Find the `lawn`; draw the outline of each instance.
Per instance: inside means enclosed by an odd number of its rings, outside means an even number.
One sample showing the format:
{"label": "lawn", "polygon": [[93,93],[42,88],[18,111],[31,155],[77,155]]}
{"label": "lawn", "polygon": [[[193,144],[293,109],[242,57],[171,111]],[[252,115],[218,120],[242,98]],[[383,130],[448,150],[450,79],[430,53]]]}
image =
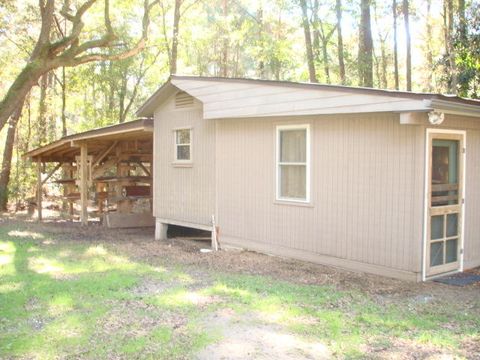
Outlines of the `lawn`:
{"label": "lawn", "polygon": [[[157,244],[145,235],[131,240],[121,239],[122,231],[116,232],[114,238],[102,238],[103,232],[91,233],[73,225],[63,229],[61,224],[39,225],[18,221],[2,221],[0,225],[0,358],[31,358],[38,359],[73,358],[109,359],[114,358],[181,359],[242,358],[404,358],[446,355],[456,358],[475,358],[480,355],[480,287],[457,289],[438,284],[420,285],[393,282],[410,291],[399,294],[395,290],[381,294],[353,285],[338,286],[338,279],[319,285],[266,273],[252,274],[252,261],[256,261],[260,270],[265,263],[296,271],[303,265],[255,254],[244,272],[236,263],[233,270],[220,262],[245,259],[249,254],[201,254],[187,243]],[[320,279],[322,268],[308,264],[311,275]],[[345,275],[345,281],[356,278]]]}

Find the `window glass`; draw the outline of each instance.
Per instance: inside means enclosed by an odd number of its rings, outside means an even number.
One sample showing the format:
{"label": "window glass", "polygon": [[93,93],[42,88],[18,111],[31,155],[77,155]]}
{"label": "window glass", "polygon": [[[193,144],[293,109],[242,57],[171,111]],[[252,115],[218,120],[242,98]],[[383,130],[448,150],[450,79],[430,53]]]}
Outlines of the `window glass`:
{"label": "window glass", "polygon": [[190,144],[190,129],[182,129],[176,131],[177,136],[176,143],[179,144]]}
{"label": "window glass", "polygon": [[290,165],[281,165],[280,170],[281,194],[281,198],[306,199],[306,166]]}
{"label": "window glass", "polygon": [[181,145],[177,146],[177,160],[190,160],[190,146],[188,145]]}
{"label": "window glass", "polygon": [[281,150],[280,155],[280,162],[297,162],[306,163],[306,129],[297,129],[295,130],[282,130],[280,133],[280,146]]}

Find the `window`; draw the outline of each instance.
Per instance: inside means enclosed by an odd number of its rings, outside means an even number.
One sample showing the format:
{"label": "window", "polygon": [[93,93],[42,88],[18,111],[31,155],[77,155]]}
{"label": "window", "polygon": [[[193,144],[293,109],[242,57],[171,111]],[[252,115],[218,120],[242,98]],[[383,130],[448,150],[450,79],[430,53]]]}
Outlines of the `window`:
{"label": "window", "polygon": [[178,162],[191,162],[191,129],[176,129],[175,132],[175,160]]}
{"label": "window", "polygon": [[294,125],[290,126],[277,126],[277,200],[282,200],[302,202],[309,202],[309,163],[310,159],[309,150],[309,125]]}

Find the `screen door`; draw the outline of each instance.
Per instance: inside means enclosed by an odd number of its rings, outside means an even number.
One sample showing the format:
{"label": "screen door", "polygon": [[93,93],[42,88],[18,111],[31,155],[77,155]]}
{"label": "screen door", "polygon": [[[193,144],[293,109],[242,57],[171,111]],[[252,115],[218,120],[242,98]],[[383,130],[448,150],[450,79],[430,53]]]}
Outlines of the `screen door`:
{"label": "screen door", "polygon": [[463,166],[464,134],[436,133],[430,133],[428,138],[429,144],[429,182],[427,238],[426,266],[427,276],[439,274],[460,269],[461,232],[463,201]]}

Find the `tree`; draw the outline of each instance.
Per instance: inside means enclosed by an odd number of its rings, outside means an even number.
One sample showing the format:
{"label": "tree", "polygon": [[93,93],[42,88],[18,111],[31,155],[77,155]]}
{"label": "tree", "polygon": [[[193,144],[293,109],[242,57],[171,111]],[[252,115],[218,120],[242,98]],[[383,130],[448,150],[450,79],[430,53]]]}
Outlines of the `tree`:
{"label": "tree", "polygon": [[11,171],[12,156],[15,139],[15,135],[17,127],[18,122],[21,116],[23,105],[22,103],[18,105],[16,110],[12,117],[9,120],[6,140],[4,150],[1,169],[0,174],[0,210],[5,211],[7,210],[8,198],[8,187],[10,179]]}
{"label": "tree", "polygon": [[332,37],[336,29],[336,25],[330,27],[329,24],[325,24],[322,20],[318,15],[320,10],[319,7],[319,0],[314,0],[314,3],[312,11],[313,13],[313,23],[314,35],[313,48],[315,49],[314,53],[319,60],[321,52],[321,57],[324,69],[326,83],[330,84],[331,82],[328,49],[331,37]]}
{"label": "tree", "polygon": [[358,60],[359,82],[359,86],[373,87],[373,43],[371,31],[370,4],[370,0],[361,0],[361,16],[359,28],[359,43]]}
{"label": "tree", "polygon": [[[379,10],[379,4],[374,1],[373,5],[375,24],[378,30],[377,33],[377,44],[379,41],[380,54],[380,58],[379,60],[375,54],[375,48],[374,51],[374,55],[376,63],[376,68],[378,83],[379,86],[384,89],[388,88],[388,81],[387,68],[388,64],[387,51],[387,40],[389,36],[389,30],[382,31],[381,26],[379,19],[379,11],[383,10],[381,7]],[[383,14],[380,14],[380,18],[381,18]]]}
{"label": "tree", "polygon": [[180,36],[180,23],[182,18],[187,11],[201,0],[193,0],[189,3],[187,3],[183,0],[174,0],[173,17],[173,21],[171,41],[169,39],[167,32],[167,16],[169,8],[166,5],[164,1],[160,1],[160,5],[162,16],[162,27],[163,37],[165,49],[167,51],[170,68],[170,74],[177,74],[178,53],[178,49]]}
{"label": "tree", "polygon": [[48,141],[48,114],[47,93],[51,85],[50,76],[51,78],[51,73],[47,73],[41,77],[40,82],[40,93],[38,111],[37,122],[37,138],[36,145],[41,146],[45,145]]}
{"label": "tree", "polygon": [[137,97],[140,87],[142,81],[145,77],[150,68],[154,65],[160,54],[162,50],[158,50],[149,63],[148,62],[146,54],[142,52],[142,57],[139,65],[133,67],[134,74],[131,78],[133,84],[129,97],[128,94],[128,88],[129,76],[127,75],[124,76],[121,81],[121,85],[118,90],[119,103],[118,116],[118,122],[121,123],[125,122],[128,115]]}
{"label": "tree", "polygon": [[456,62],[454,50],[454,11],[453,0],[444,0],[443,7],[443,21],[445,44],[446,51],[444,56],[445,72],[446,72],[445,76],[447,84],[448,91],[453,94],[457,94],[457,75]]}
{"label": "tree", "polygon": [[465,40],[467,36],[467,28],[466,15],[466,11],[465,0],[459,0],[458,3],[458,15],[459,19],[458,30],[459,37],[461,40]]}
{"label": "tree", "polygon": [[426,50],[427,70],[427,88],[429,92],[433,92],[433,76],[434,66],[432,44],[433,38],[432,32],[431,13],[431,0],[427,0],[426,28],[426,45],[425,52]]}
{"label": "tree", "polygon": [[345,68],[344,55],[344,49],[342,29],[342,0],[336,0],[336,6],[337,28],[337,49],[338,55],[339,71],[339,75],[342,85],[346,84]]}
{"label": "tree", "polygon": [[403,0],[403,4],[402,8],[404,17],[405,32],[406,38],[406,88],[408,92],[412,90],[411,63],[411,38],[409,22],[409,4],[408,0]]}
{"label": "tree", "polygon": [[[456,62],[458,70],[458,95],[465,97],[480,98],[480,8],[480,4],[477,3],[472,5],[467,14],[459,16],[460,20],[454,43],[456,56]],[[462,16],[465,16],[464,24],[462,24]]]}
{"label": "tree", "polygon": [[398,38],[397,19],[398,15],[397,14],[397,4],[396,0],[393,0],[392,8],[393,18],[393,26],[394,36],[393,34],[394,42],[394,69],[395,89],[399,91],[399,79],[398,58]]}
{"label": "tree", "polygon": [[174,13],[173,29],[172,40],[172,44],[170,62],[170,74],[176,74],[177,70],[178,47],[179,28],[180,22],[180,8],[182,4],[182,0],[175,0]]}
{"label": "tree", "polygon": [[[151,2],[144,0],[144,10],[141,35],[138,41],[133,46],[114,51],[115,42],[118,38],[110,18],[110,0],[104,0],[104,10],[103,19],[104,31],[100,36],[96,34],[88,40],[84,40],[89,34],[84,31],[85,26],[83,18],[87,12],[98,0],[87,0],[72,11],[69,0],[65,0],[61,9],[57,14],[54,0],[39,0],[38,9],[41,16],[41,26],[38,38],[27,63],[12,83],[0,104],[0,129],[2,129],[9,118],[24,100],[26,95],[38,82],[42,76],[55,69],[63,67],[74,67],[85,63],[102,60],[114,60],[123,59],[137,54],[144,48],[147,37],[149,22],[149,13],[158,0]],[[59,23],[58,15],[70,24],[69,33],[61,34],[57,39],[52,39],[53,30]]]}
{"label": "tree", "polygon": [[300,0],[300,4],[302,12],[302,23],[304,31],[306,51],[310,82],[314,83],[318,82],[316,74],[314,59],[313,49],[311,36],[310,23],[308,14],[308,10],[306,0]]}

